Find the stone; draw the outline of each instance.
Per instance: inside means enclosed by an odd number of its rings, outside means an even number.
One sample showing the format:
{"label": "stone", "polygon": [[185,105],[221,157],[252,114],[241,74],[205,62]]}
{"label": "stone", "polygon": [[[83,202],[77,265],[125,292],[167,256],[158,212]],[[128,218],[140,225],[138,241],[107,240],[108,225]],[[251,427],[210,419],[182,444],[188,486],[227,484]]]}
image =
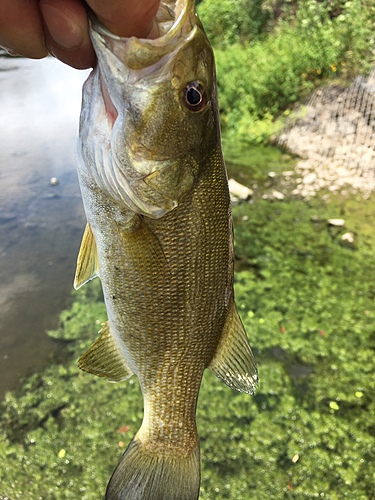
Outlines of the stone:
{"label": "stone", "polygon": [[333,226],[341,227],[345,226],[345,220],[343,219],[330,219],[329,218],[328,223]]}
{"label": "stone", "polygon": [[317,177],[316,173],[315,172],[311,172],[313,173],[310,173],[303,178],[303,183],[306,184],[313,184],[315,181]]}
{"label": "stone", "polygon": [[272,190],[272,197],[275,199],[279,200],[283,200],[285,197],[286,196],[282,193],[276,190]]}
{"label": "stone", "polygon": [[347,232],[341,236],[341,240],[346,243],[353,244],[355,240],[354,235],[353,233],[349,232]]}
{"label": "stone", "polygon": [[[302,197],[309,197],[313,195],[312,190],[327,189],[333,193],[344,190],[348,193],[358,192],[367,197],[375,190],[375,136],[373,132],[375,120],[374,108],[375,104],[375,84],[369,91],[368,82],[375,82],[375,68],[370,76],[362,78],[359,86],[357,78],[350,87],[344,91],[339,89],[334,85],[315,92],[305,106],[302,118],[284,130],[278,141],[283,147],[287,147],[292,153],[301,157],[295,168],[296,177],[302,177],[302,182],[297,179]],[[289,176],[285,173],[283,177],[287,181]]]}
{"label": "stone", "polygon": [[247,199],[253,195],[253,190],[239,183],[233,179],[229,179],[229,189],[231,196],[232,197],[238,200],[246,201]]}

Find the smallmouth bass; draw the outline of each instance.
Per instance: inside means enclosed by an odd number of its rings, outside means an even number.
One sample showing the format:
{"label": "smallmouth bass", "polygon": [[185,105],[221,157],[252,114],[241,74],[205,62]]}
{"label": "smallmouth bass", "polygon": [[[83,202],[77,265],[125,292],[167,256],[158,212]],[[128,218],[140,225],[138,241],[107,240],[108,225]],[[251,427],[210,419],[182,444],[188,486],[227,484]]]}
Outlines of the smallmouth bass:
{"label": "smallmouth bass", "polygon": [[199,497],[200,475],[200,452],[195,420],[196,404],[203,371],[208,368],[233,389],[253,394],[258,381],[256,364],[234,302],[233,281],[234,252],[231,210],[225,165],[222,156],[213,52],[199,20],[194,11],[194,0],[165,0],[160,6],[156,19],[160,37],[154,40],[117,37],[93,18],[89,31],[99,62],[84,85],[78,149],[78,173],[87,220],[87,224],[78,258],[74,287],[78,288],[95,276],[100,276],[109,319],[99,338],[77,363],[81,369],[114,382],[125,380],[134,374],[138,376],[144,399],[144,417],[141,427],[123,455],[108,484],[105,500],[195,500]]}

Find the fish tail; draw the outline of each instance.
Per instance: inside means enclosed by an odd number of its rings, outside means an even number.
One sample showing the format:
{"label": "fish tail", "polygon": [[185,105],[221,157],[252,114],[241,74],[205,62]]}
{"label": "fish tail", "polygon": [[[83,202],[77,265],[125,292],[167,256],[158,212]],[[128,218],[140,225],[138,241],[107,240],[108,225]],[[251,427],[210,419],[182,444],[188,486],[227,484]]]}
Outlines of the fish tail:
{"label": "fish tail", "polygon": [[165,453],[160,448],[156,451],[151,451],[144,444],[137,440],[137,435],[130,443],[122,457],[109,482],[106,493],[105,500],[197,500],[199,496],[200,478],[200,453],[198,439],[195,445],[187,456],[176,455],[169,452]]}

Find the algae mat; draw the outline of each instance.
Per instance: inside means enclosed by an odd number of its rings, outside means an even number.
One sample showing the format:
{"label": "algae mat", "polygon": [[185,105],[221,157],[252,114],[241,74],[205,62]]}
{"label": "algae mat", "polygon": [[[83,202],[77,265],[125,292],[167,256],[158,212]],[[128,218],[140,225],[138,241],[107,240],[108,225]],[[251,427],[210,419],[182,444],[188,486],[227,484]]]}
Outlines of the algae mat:
{"label": "algae mat", "polygon": [[[287,498],[366,499],[375,498],[375,408],[373,390],[375,379],[374,351],[375,345],[375,251],[373,229],[375,220],[374,199],[341,198],[337,196],[328,204],[316,197],[307,202],[296,198],[287,198],[281,202],[260,199],[252,204],[246,203],[233,208],[237,260],[236,299],[259,365],[260,387],[254,397],[232,391],[209,373],[205,374],[198,403],[197,420],[202,452],[202,499],[262,500]],[[62,313],[60,328],[49,334],[66,342],[72,353],[71,363],[55,365],[25,381],[18,393],[8,393],[2,407],[0,442],[0,498],[38,500],[90,500],[103,498],[106,485],[114,466],[140,425],[143,412],[140,390],[135,377],[121,384],[111,384],[79,371],[75,362],[96,337],[101,324],[106,318],[98,281],[76,294],[72,308]],[[346,227],[330,226],[327,219],[344,218]],[[348,246],[340,237],[349,230],[354,236],[354,242]]]}

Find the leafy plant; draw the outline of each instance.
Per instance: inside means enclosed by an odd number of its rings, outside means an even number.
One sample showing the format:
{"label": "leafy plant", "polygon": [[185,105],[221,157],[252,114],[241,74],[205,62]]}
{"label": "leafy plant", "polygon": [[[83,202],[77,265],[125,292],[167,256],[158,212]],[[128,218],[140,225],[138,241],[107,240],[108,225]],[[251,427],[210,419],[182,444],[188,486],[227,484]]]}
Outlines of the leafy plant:
{"label": "leafy plant", "polygon": [[234,43],[245,42],[253,40],[261,35],[270,16],[269,11],[262,8],[263,0],[223,0],[221,1],[202,1],[199,6],[198,12],[204,23],[205,29],[212,43],[218,47],[226,47]]}
{"label": "leafy plant", "polygon": [[[200,15],[214,46],[217,66],[219,98],[223,132],[230,141],[267,142],[271,136],[279,131],[283,124],[283,111],[289,112],[292,104],[304,98],[315,88],[338,76],[348,78],[360,72],[368,72],[374,60],[373,49],[375,38],[375,8],[372,3],[359,0],[332,3],[325,1],[303,0],[296,3],[293,16],[281,16],[276,27],[269,34],[265,29],[270,6],[263,10],[261,2],[244,2],[205,0],[199,6]],[[243,21],[253,8],[257,11],[252,17],[258,28],[252,28]]]}

